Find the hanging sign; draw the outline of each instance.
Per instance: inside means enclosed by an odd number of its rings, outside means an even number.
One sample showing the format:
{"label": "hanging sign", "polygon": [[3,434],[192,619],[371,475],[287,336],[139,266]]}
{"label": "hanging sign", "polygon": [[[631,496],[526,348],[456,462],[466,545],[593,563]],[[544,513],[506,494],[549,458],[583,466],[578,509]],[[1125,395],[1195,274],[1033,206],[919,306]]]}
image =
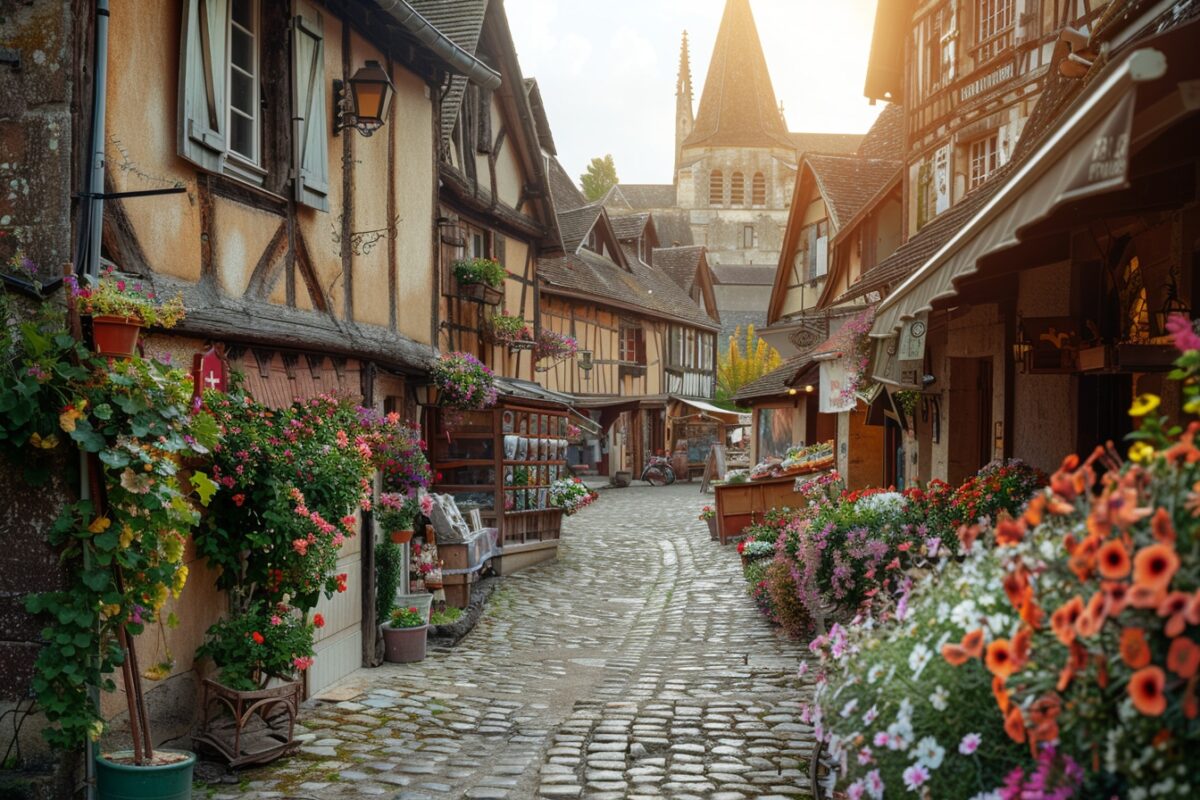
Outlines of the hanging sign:
{"label": "hanging sign", "polygon": [[853,410],[857,402],[853,392],[846,391],[850,380],[847,359],[833,359],[820,362],[819,369],[819,412],[824,413],[839,413]]}
{"label": "hanging sign", "polygon": [[200,401],[205,390],[213,390],[223,392],[228,391],[228,369],[223,345],[217,344],[202,352],[194,354],[192,374],[194,386],[193,395],[193,402]]}

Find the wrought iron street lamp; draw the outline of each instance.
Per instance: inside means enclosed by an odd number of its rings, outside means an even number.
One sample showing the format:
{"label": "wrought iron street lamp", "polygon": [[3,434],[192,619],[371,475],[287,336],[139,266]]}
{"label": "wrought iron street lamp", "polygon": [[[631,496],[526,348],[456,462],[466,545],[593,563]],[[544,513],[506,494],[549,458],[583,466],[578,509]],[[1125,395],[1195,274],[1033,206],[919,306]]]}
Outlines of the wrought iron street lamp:
{"label": "wrought iron street lamp", "polygon": [[334,121],[334,135],[338,135],[343,128],[353,128],[364,136],[370,136],[383,125],[388,116],[395,89],[390,77],[377,60],[369,60],[346,82],[335,79],[333,83],[335,106],[337,110]]}

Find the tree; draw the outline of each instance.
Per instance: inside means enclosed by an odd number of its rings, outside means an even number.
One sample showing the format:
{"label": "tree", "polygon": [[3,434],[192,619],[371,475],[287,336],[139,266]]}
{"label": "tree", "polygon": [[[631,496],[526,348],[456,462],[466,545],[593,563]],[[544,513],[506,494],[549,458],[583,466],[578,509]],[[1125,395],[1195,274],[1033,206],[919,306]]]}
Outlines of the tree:
{"label": "tree", "polygon": [[581,176],[581,182],[584,195],[591,203],[599,200],[614,186],[619,182],[612,154],[607,154],[602,158],[593,158],[588,166],[586,173]]}
{"label": "tree", "polygon": [[720,356],[718,365],[717,384],[717,401],[728,402],[745,385],[769,373],[779,367],[781,363],[780,354],[764,340],[757,336],[753,325],[748,325],[746,331],[743,349],[741,345],[742,330],[739,325],[734,335],[730,337],[728,351]]}

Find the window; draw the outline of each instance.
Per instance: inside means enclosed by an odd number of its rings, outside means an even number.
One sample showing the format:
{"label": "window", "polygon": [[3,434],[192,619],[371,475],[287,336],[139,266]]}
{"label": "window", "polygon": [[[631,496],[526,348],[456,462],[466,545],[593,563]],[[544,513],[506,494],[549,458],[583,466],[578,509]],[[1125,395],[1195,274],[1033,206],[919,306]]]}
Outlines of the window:
{"label": "window", "polygon": [[828,220],[822,220],[808,226],[801,233],[801,252],[803,256],[803,265],[805,273],[805,280],[812,281],[824,277],[828,270]]}
{"label": "window", "polygon": [[921,18],[916,31],[918,49],[914,60],[915,80],[921,98],[927,97],[944,86],[953,79],[954,59],[954,43],[953,16],[948,3]]}
{"label": "window", "polygon": [[229,152],[257,165],[259,159],[258,49],[256,0],[230,0],[229,36],[228,91],[229,103],[228,110]]}
{"label": "window", "polygon": [[731,177],[730,200],[731,205],[738,206],[743,205],[745,201],[745,192],[744,177],[741,172],[734,172]]}
{"label": "window", "polygon": [[761,206],[766,204],[766,179],[762,172],[758,172],[753,176],[752,185],[752,205]]}
{"label": "window", "polygon": [[646,359],[642,328],[633,326],[622,326],[620,333],[620,361],[635,364],[646,364]]}
{"label": "window", "polygon": [[723,204],[724,196],[724,184],[723,173],[719,170],[714,170],[710,173],[709,188],[709,201],[710,205],[718,206]]}
{"label": "window", "polygon": [[976,58],[981,63],[989,60],[1000,54],[1011,46],[1012,33],[1014,22],[1013,0],[978,0],[977,11],[977,21]]}
{"label": "window", "polygon": [[994,133],[971,143],[969,147],[969,189],[973,189],[985,182],[998,167],[998,135]]}
{"label": "window", "polygon": [[751,224],[743,225],[741,249],[755,249],[757,245],[757,238],[755,226]]}

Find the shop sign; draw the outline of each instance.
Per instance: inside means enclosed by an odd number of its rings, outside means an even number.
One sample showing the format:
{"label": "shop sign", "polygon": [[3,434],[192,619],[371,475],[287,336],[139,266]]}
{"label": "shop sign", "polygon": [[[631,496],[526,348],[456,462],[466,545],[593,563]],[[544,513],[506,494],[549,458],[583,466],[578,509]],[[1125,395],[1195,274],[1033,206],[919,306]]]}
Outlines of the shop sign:
{"label": "shop sign", "polygon": [[838,413],[854,410],[857,400],[853,393],[845,391],[851,378],[849,374],[849,366],[846,359],[834,359],[827,361],[821,361],[819,367],[819,412],[824,413]]}

